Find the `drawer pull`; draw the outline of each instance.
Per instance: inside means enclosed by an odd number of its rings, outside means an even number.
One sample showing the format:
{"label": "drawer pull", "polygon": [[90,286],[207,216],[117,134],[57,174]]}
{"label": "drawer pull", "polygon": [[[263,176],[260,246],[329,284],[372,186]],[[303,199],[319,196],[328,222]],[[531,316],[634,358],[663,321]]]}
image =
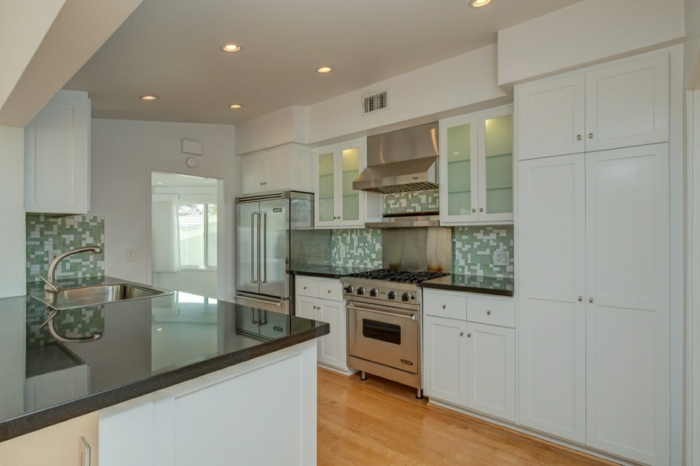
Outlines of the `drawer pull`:
{"label": "drawer pull", "polygon": [[491,313],[491,311],[489,310],[487,310],[487,315],[490,315]]}
{"label": "drawer pull", "polygon": [[467,336],[469,338],[471,338],[471,333],[468,333]]}
{"label": "drawer pull", "polygon": [[460,337],[464,335],[464,332],[460,332]]}

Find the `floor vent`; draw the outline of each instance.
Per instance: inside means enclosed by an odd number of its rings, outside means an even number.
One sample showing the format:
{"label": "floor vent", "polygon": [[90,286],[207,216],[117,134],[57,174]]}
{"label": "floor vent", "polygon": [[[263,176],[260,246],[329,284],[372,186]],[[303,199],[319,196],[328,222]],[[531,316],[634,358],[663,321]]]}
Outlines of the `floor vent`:
{"label": "floor vent", "polygon": [[388,91],[385,91],[374,95],[368,96],[364,98],[364,113],[366,114],[374,112],[383,109],[388,108]]}

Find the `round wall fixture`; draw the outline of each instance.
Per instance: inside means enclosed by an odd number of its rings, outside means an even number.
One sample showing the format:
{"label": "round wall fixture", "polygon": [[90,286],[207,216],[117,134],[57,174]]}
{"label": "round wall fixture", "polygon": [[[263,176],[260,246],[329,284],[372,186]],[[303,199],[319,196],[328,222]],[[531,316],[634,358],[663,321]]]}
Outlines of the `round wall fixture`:
{"label": "round wall fixture", "polygon": [[189,168],[196,168],[198,165],[198,161],[194,157],[190,157],[186,159],[186,163]]}

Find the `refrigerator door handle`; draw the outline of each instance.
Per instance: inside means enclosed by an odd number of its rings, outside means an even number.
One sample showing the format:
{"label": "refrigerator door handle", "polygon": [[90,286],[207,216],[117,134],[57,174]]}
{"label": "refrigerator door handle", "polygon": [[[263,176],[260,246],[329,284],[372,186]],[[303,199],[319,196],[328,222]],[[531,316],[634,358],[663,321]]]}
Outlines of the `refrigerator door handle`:
{"label": "refrigerator door handle", "polygon": [[251,283],[259,283],[255,279],[255,267],[256,263],[255,256],[255,230],[256,232],[255,223],[255,217],[258,212],[251,212]]}
{"label": "refrigerator door handle", "polygon": [[257,222],[257,282],[255,283],[260,283],[261,279],[261,213],[257,211],[257,217],[258,215]]}
{"label": "refrigerator door handle", "polygon": [[263,270],[263,279],[261,283],[263,284],[267,283],[267,261],[268,257],[267,252],[267,211],[262,211],[261,213],[263,221],[263,227],[262,231],[263,239],[263,248],[264,258],[262,262]]}

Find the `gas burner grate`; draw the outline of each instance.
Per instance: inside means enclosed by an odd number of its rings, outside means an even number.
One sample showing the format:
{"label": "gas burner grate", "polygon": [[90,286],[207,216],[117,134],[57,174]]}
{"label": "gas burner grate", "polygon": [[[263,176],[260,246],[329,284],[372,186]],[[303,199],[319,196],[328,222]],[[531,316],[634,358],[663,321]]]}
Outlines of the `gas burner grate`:
{"label": "gas burner grate", "polygon": [[424,281],[449,275],[449,273],[424,271],[425,272],[410,272],[405,270],[393,269],[379,269],[370,271],[350,274],[349,277],[368,279],[393,281],[397,282],[412,283],[418,284],[424,282]]}

